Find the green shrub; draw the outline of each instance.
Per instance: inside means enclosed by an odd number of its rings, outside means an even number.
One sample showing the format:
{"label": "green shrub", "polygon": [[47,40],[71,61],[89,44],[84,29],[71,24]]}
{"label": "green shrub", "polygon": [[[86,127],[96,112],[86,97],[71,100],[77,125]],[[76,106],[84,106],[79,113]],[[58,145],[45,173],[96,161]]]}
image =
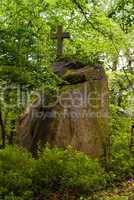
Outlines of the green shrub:
{"label": "green shrub", "polygon": [[115,174],[114,179],[114,181],[118,182],[120,181],[127,180],[131,178],[134,178],[134,157],[133,157],[129,154],[130,153],[126,151],[122,151],[122,153],[120,152],[114,153],[113,158],[111,165],[112,174],[113,173]]}
{"label": "green shrub", "polygon": [[86,155],[82,153],[76,151],[69,147],[69,148],[65,150],[56,148],[50,149],[48,147],[44,149],[37,160],[33,159],[30,154],[21,149],[14,147],[8,147],[5,149],[0,151],[0,200],[34,200],[40,196],[45,200],[49,199],[52,194],[58,194],[64,196],[64,194],[68,200],[70,195],[72,195],[80,197],[81,195],[86,196],[96,191],[100,190],[106,186],[106,176],[103,170],[100,166],[98,162],[90,158]]}
{"label": "green shrub", "polygon": [[126,110],[116,105],[110,105],[110,122],[112,141],[112,155],[111,170],[110,175],[111,173],[110,180],[113,184],[114,184],[127,179],[132,178],[134,177],[134,158],[130,153],[130,148],[129,150],[131,135],[131,127],[133,123],[131,117],[128,113],[127,115],[127,107]]}
{"label": "green shrub", "polygon": [[47,190],[47,194],[52,193],[57,191],[65,194],[65,193],[70,191],[71,192],[77,193],[77,195],[82,194],[88,194],[97,190],[99,190],[106,186],[105,174],[104,172],[99,165],[98,162],[90,158],[82,153],[76,151],[70,148],[64,150],[56,148],[52,149],[46,148],[40,156],[39,160],[36,161],[36,163],[33,175],[33,183],[37,193],[39,192],[45,195]]}
{"label": "green shrub", "polygon": [[29,154],[23,150],[15,148],[9,147],[5,149],[0,151],[0,199],[5,200],[9,200],[7,199],[14,200],[26,200],[24,199],[31,200],[29,199],[33,200],[32,197],[32,179],[30,178],[31,176],[32,171],[33,161]]}

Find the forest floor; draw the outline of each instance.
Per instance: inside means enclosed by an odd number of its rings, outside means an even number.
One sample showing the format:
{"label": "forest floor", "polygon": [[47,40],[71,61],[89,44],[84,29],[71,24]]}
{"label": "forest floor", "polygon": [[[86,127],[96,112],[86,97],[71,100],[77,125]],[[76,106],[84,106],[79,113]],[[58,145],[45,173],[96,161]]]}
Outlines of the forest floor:
{"label": "forest floor", "polygon": [[127,182],[122,183],[117,187],[115,187],[115,188],[108,191],[104,191],[100,193],[95,195],[93,198],[93,199],[102,200],[134,200],[134,180],[132,179]]}

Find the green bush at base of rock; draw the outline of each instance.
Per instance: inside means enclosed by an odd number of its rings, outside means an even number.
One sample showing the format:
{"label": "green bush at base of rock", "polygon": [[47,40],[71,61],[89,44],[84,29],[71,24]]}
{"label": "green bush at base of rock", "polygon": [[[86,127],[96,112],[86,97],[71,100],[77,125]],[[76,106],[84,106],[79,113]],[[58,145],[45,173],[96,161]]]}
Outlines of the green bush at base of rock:
{"label": "green bush at base of rock", "polygon": [[[61,198],[61,196],[63,200],[79,199],[84,200],[125,200],[122,198],[129,196],[133,200],[134,175],[133,171],[134,167],[134,159],[131,157],[125,157],[126,154],[120,155],[113,155],[113,160],[111,164],[111,170],[108,174],[104,171],[97,160],[93,160],[83,153],[73,150],[70,146],[66,149],[62,149],[56,148],[51,149],[47,147],[39,154],[39,158],[35,159],[27,152],[23,149],[16,147],[7,147],[6,149],[0,150],[0,200],[35,200],[39,198],[45,200],[57,198],[56,200]],[[118,184],[120,180],[125,180],[119,188],[122,187],[121,191],[124,191],[120,196],[116,195],[111,196],[112,190],[108,195],[108,192],[105,192],[109,187]]]}
{"label": "green bush at base of rock", "polygon": [[15,147],[9,147],[5,149],[0,151],[0,200],[32,200],[36,199],[40,195],[46,200],[53,194],[60,194],[68,199],[69,195],[80,196],[83,194],[87,196],[91,193],[103,189],[106,185],[106,176],[103,170],[100,166],[98,162],[90,158],[82,153],[76,151],[69,147],[69,148],[64,150],[56,148],[52,149],[46,148],[39,156],[38,161],[31,157],[31,155],[23,150]]}

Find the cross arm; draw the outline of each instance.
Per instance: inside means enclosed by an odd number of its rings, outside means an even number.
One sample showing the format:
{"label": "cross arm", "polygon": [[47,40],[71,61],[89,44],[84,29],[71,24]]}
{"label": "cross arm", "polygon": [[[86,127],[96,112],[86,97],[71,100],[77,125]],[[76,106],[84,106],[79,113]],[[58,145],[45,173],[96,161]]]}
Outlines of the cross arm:
{"label": "cross arm", "polygon": [[[68,32],[64,32],[62,38],[63,40],[65,38],[70,39],[71,37],[70,38],[70,33]],[[58,39],[58,38],[57,34],[52,34],[51,37],[51,39]]]}
{"label": "cross arm", "polygon": [[64,31],[63,38],[70,38],[70,33],[69,32],[65,32]]}

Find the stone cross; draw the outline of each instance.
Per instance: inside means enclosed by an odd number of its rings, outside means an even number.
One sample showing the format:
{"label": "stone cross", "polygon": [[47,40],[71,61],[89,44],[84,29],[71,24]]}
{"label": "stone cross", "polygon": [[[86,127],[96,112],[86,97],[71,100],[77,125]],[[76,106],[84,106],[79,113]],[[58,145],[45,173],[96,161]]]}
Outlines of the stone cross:
{"label": "stone cross", "polygon": [[62,25],[61,25],[57,27],[57,33],[53,35],[52,34],[52,39],[57,39],[57,58],[61,57],[63,54],[63,49],[64,51],[63,44],[64,39],[68,38],[69,40],[70,36],[70,33],[68,32],[64,32],[63,27]]}

